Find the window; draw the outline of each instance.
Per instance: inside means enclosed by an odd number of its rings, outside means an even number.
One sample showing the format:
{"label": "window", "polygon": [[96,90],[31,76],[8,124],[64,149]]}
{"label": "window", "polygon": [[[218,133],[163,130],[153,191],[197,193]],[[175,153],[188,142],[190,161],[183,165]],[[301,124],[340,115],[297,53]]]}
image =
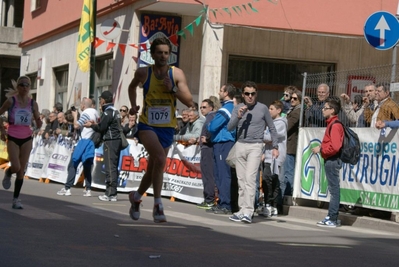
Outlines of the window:
{"label": "window", "polygon": [[96,79],[96,85],[99,86],[111,86],[112,84],[113,65],[113,61],[112,54],[107,54],[107,55],[96,57],[95,65]]}
{"label": "window", "polygon": [[32,12],[40,8],[41,6],[41,0],[31,0],[31,12]]}
{"label": "window", "polygon": [[228,83],[231,83],[240,88],[243,82],[248,81],[252,81],[256,83],[259,91],[258,100],[268,105],[274,100],[281,98],[285,87],[292,84],[301,90],[303,83],[303,73],[323,73],[335,71],[335,64],[331,63],[312,62],[277,59],[259,58],[230,55],[229,57],[228,68]]}
{"label": "window", "polygon": [[[96,88],[95,92],[89,92],[93,95],[89,96],[97,100],[103,91],[108,91],[106,90],[112,91],[113,66],[114,61],[113,59],[113,55],[112,53],[101,56],[96,56],[95,67],[96,78],[95,85],[96,83]],[[98,107],[98,102],[97,105]]]}
{"label": "window", "polygon": [[37,73],[33,73],[31,74],[27,74],[26,76],[30,78],[31,84],[31,85],[30,93],[32,97],[36,102],[37,98]]}
{"label": "window", "polygon": [[64,110],[66,110],[66,101],[68,101],[68,81],[69,75],[68,66],[61,66],[63,67],[54,68],[55,82],[55,103],[59,102],[62,103]]}

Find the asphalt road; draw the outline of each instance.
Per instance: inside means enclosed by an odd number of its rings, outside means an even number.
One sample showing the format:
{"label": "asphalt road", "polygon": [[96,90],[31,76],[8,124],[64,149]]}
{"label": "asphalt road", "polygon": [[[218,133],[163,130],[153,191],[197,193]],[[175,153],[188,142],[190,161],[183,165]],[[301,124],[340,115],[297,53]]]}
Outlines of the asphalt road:
{"label": "asphalt road", "polygon": [[335,229],[320,228],[316,226],[314,218],[300,218],[300,216],[281,216],[271,219],[255,216],[252,225],[228,221],[228,216],[211,214],[199,209],[193,204],[178,201],[172,202],[167,198],[163,199],[168,223],[156,224],[152,221],[153,198],[144,196],[140,221],[132,221],[128,215],[129,203],[127,194],[119,194],[118,202],[101,202],[97,198],[103,191],[93,192],[93,197],[83,197],[82,188],[72,188],[72,196],[59,196],[55,194],[63,185],[54,183],[46,184],[33,180],[25,180],[21,196],[24,210],[11,210],[13,185],[10,190],[0,189],[0,266],[97,266],[271,266],[321,266],[325,265],[342,266],[396,266],[399,243],[399,233],[345,225]]}

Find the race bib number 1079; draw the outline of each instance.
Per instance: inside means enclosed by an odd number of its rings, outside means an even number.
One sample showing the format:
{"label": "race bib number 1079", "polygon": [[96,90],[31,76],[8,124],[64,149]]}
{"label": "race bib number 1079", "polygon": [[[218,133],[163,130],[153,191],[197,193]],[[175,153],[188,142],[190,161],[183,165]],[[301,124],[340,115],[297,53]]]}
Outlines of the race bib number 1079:
{"label": "race bib number 1079", "polygon": [[171,123],[171,107],[167,106],[169,107],[150,107],[148,110],[148,120],[149,124],[155,124],[153,125],[160,124],[167,124]]}

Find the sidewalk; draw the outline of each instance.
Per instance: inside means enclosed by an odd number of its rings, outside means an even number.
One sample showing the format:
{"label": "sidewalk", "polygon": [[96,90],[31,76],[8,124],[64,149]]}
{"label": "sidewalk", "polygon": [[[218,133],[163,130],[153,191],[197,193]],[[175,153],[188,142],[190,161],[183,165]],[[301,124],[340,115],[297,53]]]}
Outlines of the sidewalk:
{"label": "sidewalk", "polygon": [[[355,213],[361,215],[355,215],[342,209],[340,211],[339,217],[342,225],[346,225],[369,229],[399,233],[399,223],[392,221],[387,218],[387,213],[376,211],[369,210],[360,208]],[[289,206],[287,205],[284,206],[284,214],[293,217],[314,220],[316,224],[316,222],[322,219],[327,216],[328,203],[325,203],[324,208],[318,208],[316,205],[316,201],[313,201],[301,199],[297,199],[296,205]],[[377,217],[370,217],[368,213],[372,213]]]}

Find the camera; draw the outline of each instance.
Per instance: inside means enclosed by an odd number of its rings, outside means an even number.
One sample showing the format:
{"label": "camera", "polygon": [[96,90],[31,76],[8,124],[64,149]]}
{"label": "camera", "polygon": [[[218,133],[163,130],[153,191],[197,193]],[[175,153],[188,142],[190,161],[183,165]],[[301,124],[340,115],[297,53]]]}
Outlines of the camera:
{"label": "camera", "polygon": [[69,109],[72,111],[76,111],[76,110],[75,106],[73,106]]}

